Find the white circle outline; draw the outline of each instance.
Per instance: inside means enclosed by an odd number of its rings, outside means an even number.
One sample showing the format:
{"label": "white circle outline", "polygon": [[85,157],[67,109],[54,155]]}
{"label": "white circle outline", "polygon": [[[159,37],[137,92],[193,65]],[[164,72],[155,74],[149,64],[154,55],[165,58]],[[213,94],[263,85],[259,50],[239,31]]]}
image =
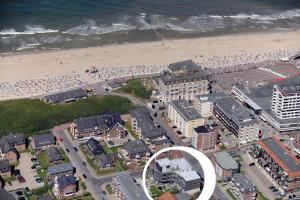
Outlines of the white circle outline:
{"label": "white circle outline", "polygon": [[147,162],[144,168],[142,178],[142,183],[145,193],[149,200],[154,200],[151,196],[146,185],[146,173],[149,166],[152,161],[161,153],[173,150],[178,150],[183,151],[190,154],[191,155],[196,158],[196,159],[202,167],[204,175],[204,187],[201,193],[197,199],[198,200],[209,200],[212,195],[213,195],[216,183],[216,176],[214,167],[211,162],[206,155],[199,151],[195,149],[189,147],[179,146],[173,146],[175,147],[171,147],[165,148],[155,153]]}

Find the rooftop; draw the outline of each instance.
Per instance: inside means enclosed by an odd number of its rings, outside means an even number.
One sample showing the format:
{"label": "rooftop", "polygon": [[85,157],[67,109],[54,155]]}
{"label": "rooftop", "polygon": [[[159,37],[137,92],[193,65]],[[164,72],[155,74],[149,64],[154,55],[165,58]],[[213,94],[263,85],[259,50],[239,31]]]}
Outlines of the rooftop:
{"label": "rooftop", "polygon": [[300,174],[300,163],[291,152],[287,150],[283,143],[275,136],[268,138],[258,141],[258,144],[271,156],[286,173],[293,177],[298,176],[299,178]]}
{"label": "rooftop", "polygon": [[198,111],[193,107],[193,105],[186,100],[182,99],[178,100],[176,100],[171,102],[171,104],[183,118],[187,121],[195,120],[197,119],[201,119],[202,117]]}
{"label": "rooftop", "polygon": [[229,153],[225,151],[221,151],[223,152],[218,152],[214,154],[214,156],[216,160],[217,163],[224,169],[230,170],[233,169],[238,169],[239,167],[238,163],[237,163]]}
{"label": "rooftop", "polygon": [[70,101],[81,98],[89,96],[85,93],[87,92],[80,88],[78,89],[76,89],[59,93],[48,95],[43,97],[47,102],[52,103],[60,103],[68,101]]}
{"label": "rooftop", "polygon": [[0,160],[0,170],[5,169],[10,167],[9,161],[5,159],[6,160]]}
{"label": "rooftop", "polygon": [[119,113],[112,113],[108,112],[101,115],[94,116],[76,119],[74,121],[75,125],[76,123],[77,130],[80,134],[80,132],[85,132],[94,131],[98,129],[111,129],[116,123],[123,124]]}
{"label": "rooftop", "polygon": [[201,178],[197,172],[193,170],[193,168],[188,161],[184,158],[168,159],[170,158],[162,158],[164,159],[160,159],[156,160],[156,162],[161,168],[162,166],[162,172],[165,173],[172,172],[176,173],[180,176],[186,181],[189,181]]}
{"label": "rooftop", "polygon": [[223,92],[214,92],[212,93],[204,94],[195,96],[195,98],[196,98],[201,102],[214,101],[215,99],[219,99],[229,96],[227,95]]}
{"label": "rooftop", "polygon": [[295,76],[295,77],[287,79],[284,80],[279,82],[276,84],[279,89],[280,90],[285,94],[289,94],[300,93],[300,76]]}
{"label": "rooftop", "polygon": [[178,62],[170,64],[169,63],[168,69],[173,72],[179,72],[177,71],[187,72],[191,72],[198,71],[202,68],[200,66],[191,60],[186,60]]}
{"label": "rooftop", "polygon": [[137,200],[135,199],[142,200],[146,200],[148,199],[143,190],[136,185],[132,178],[128,173],[123,173],[125,174],[120,174],[118,175],[114,178],[117,183],[119,188],[124,196],[125,196],[125,200]]}
{"label": "rooftop", "polygon": [[145,138],[152,139],[165,135],[163,129],[156,127],[150,117],[150,113],[149,112],[146,108],[143,107],[141,108],[134,109],[130,111],[130,115],[134,117],[137,120],[139,128],[141,129],[142,134]]}
{"label": "rooftop", "polygon": [[69,172],[74,170],[74,165],[73,167],[72,163],[61,163],[63,164],[59,164],[51,166],[48,169],[48,173],[49,175],[53,175],[62,173]]}
{"label": "rooftop", "polygon": [[130,141],[128,142],[123,145],[123,149],[124,149],[130,154],[136,154],[145,152],[149,152],[150,153],[151,151],[149,147],[141,140],[133,140],[135,141]]}
{"label": "rooftop", "polygon": [[15,200],[15,198],[7,191],[3,188],[0,187],[0,199],[5,200],[3,199],[8,200]]}
{"label": "rooftop", "polygon": [[254,113],[249,109],[240,104],[237,99],[230,97],[226,97],[228,98],[219,99],[215,100],[215,104],[219,107],[218,108],[222,110],[222,112],[226,114],[226,116],[233,120],[237,125],[245,125],[255,123],[257,122],[257,118],[256,120]]}
{"label": "rooftop", "polygon": [[51,133],[47,134],[36,135],[32,136],[35,146],[36,147],[40,147],[44,145],[48,145],[50,143],[54,144],[55,142],[55,138],[53,134]]}
{"label": "rooftop", "polygon": [[208,133],[212,132],[213,131],[214,131],[217,126],[217,124],[213,124],[211,125],[207,125],[199,126],[194,128],[194,131],[199,134]]}
{"label": "rooftop", "polygon": [[244,174],[238,173],[239,174],[234,174],[233,177],[233,182],[235,182],[238,187],[242,189],[240,190],[249,191],[254,191],[252,192],[256,191],[256,188],[254,184],[253,186],[253,184]]}
{"label": "rooftop", "polygon": [[61,190],[70,185],[76,184],[76,178],[72,175],[68,176],[64,175],[60,176],[59,176],[57,180],[58,186],[60,190],[61,188]]}

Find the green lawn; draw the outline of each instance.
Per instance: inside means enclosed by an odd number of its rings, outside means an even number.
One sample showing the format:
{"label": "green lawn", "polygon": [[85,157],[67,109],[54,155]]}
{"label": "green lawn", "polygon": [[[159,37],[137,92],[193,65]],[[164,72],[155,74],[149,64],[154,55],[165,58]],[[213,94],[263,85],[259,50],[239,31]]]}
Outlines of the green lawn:
{"label": "green lawn", "polygon": [[125,123],[125,127],[129,133],[133,138],[138,139],[138,136],[132,128],[131,124],[127,121]]}
{"label": "green lawn", "polygon": [[0,103],[0,137],[10,132],[23,132],[30,135],[42,131],[51,129],[53,126],[72,121],[76,118],[97,115],[107,110],[118,112],[124,114],[136,107],[127,98],[116,96],[94,96],[84,99],[71,103],[62,105],[49,105],[39,100],[33,100],[29,99],[2,101]]}
{"label": "green lawn", "polygon": [[151,187],[150,185],[150,191],[153,197],[157,197],[161,195],[162,193],[156,186],[152,185]]}
{"label": "green lawn", "polygon": [[151,89],[147,89],[143,83],[143,80],[139,79],[133,79],[135,80],[130,80],[126,85],[121,88],[115,91],[118,92],[122,92],[134,95],[135,96],[139,97],[143,99],[149,99],[151,97],[152,91]]}
{"label": "green lawn", "polygon": [[108,184],[105,186],[108,193],[110,194],[114,194],[114,192],[110,184]]}
{"label": "green lawn", "polygon": [[262,192],[259,191],[257,192],[258,196],[257,196],[259,200],[270,200],[264,196]]}
{"label": "green lawn", "polygon": [[105,153],[105,154],[109,155],[107,154],[118,153],[119,148],[121,148],[121,146],[110,147],[104,142],[102,142],[101,145],[103,149],[103,150]]}
{"label": "green lawn", "polygon": [[45,151],[41,151],[43,152],[39,152],[37,155],[37,158],[42,169],[46,170],[50,166],[50,162],[49,164],[47,155]]}
{"label": "green lawn", "polygon": [[6,182],[12,182],[16,180],[16,176],[14,175],[13,175],[10,177],[3,180]]}

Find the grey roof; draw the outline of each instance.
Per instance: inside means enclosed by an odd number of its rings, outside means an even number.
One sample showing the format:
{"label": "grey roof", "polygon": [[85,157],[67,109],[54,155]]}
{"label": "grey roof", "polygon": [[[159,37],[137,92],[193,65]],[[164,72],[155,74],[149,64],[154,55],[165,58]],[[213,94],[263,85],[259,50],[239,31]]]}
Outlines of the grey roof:
{"label": "grey roof", "polygon": [[86,144],[87,144],[87,145],[89,149],[94,155],[98,155],[103,152],[101,144],[94,138],[93,137],[89,139]]}
{"label": "grey roof", "polygon": [[140,108],[134,109],[129,112],[131,116],[135,118],[137,120],[139,128],[141,129],[141,134],[142,134],[144,138],[150,139],[154,139],[156,138],[164,135],[164,132],[162,128],[159,128],[155,126],[151,118],[150,119],[150,114],[148,110],[146,108],[142,107]]}
{"label": "grey roof", "polygon": [[272,155],[276,155],[277,159],[283,162],[283,164],[287,167],[289,171],[294,172],[300,172],[300,166],[299,162],[295,161],[288,152],[279,145],[278,142],[275,141],[273,137],[269,137],[271,138],[266,138],[260,141],[264,144],[271,150],[272,154]]}
{"label": "grey roof", "polygon": [[51,133],[47,134],[36,135],[32,136],[33,141],[35,146],[35,148],[39,148],[47,145],[54,144],[55,144],[55,138],[53,134]]}
{"label": "grey roof", "polygon": [[94,131],[98,129],[107,129],[108,131],[114,127],[117,123],[122,124],[123,124],[119,113],[112,113],[108,112],[101,115],[94,116],[76,119],[74,121],[75,124],[79,133],[84,132]]}
{"label": "grey roof", "polygon": [[239,103],[237,99],[230,97],[226,97],[228,98],[219,99],[215,100],[215,104],[217,105],[219,109],[221,109],[223,113],[225,113],[226,116],[232,120],[238,125],[240,126],[245,125],[256,123],[258,122],[253,112],[254,111],[252,111]]}
{"label": "grey roof", "polygon": [[193,105],[186,100],[182,99],[178,100],[175,100],[170,103],[177,111],[186,121],[196,120],[197,119],[201,119],[202,117],[198,111],[193,107]]}
{"label": "grey roof", "polygon": [[15,200],[15,198],[7,191],[3,188],[0,187],[0,199],[3,200]]}
{"label": "grey roof", "polygon": [[10,166],[9,161],[5,159],[6,160],[0,160],[0,170],[4,170],[5,169],[10,168]]}
{"label": "grey roof", "polygon": [[256,191],[256,187],[244,174],[238,173],[239,174],[234,174],[232,178],[232,182],[241,190],[239,191],[246,192],[254,192]]}
{"label": "grey roof", "polygon": [[147,152],[151,153],[149,152],[151,152],[150,148],[146,145],[144,141],[140,140],[133,140],[135,141],[130,141],[126,143],[123,145],[123,149],[124,149],[130,154],[137,154]]}
{"label": "grey roof", "polygon": [[201,102],[209,102],[207,101],[211,102],[217,99],[219,99],[224,98],[229,96],[227,95],[223,92],[214,92],[212,93],[204,94],[195,96],[195,98],[196,98]]}
{"label": "grey roof", "polygon": [[48,169],[48,174],[51,175],[59,174],[64,173],[70,172],[74,170],[74,165],[73,167],[72,163],[61,163],[63,164],[59,164],[51,166]]}
{"label": "grey roof", "polygon": [[214,154],[213,154],[215,158],[217,163],[224,169],[230,170],[233,169],[239,169],[239,165],[238,164],[228,152],[224,151],[220,152],[218,152]]}
{"label": "grey roof", "polygon": [[104,167],[111,166],[112,164],[112,159],[110,158],[111,157],[104,154],[100,154],[98,157],[99,159],[99,163],[101,168],[106,168]]}
{"label": "grey roof", "polygon": [[14,133],[10,133],[7,135],[2,137],[0,141],[0,148],[3,153],[6,153],[11,150],[12,151],[16,151],[14,147],[16,145],[21,145],[26,143],[24,135],[20,133],[12,134]]}
{"label": "grey roof", "polygon": [[88,96],[86,91],[81,88],[77,88],[79,89],[76,89],[68,91],[58,93],[49,95],[43,97],[47,102],[52,103],[61,103],[74,100],[77,99],[83,98]]}
{"label": "grey roof", "polygon": [[48,149],[47,148],[46,152],[50,162],[52,162],[62,160],[64,159],[60,152],[59,152],[57,148],[53,147]]}
{"label": "grey roof", "polygon": [[164,85],[169,85],[177,83],[190,82],[198,81],[203,80],[207,80],[208,78],[208,77],[205,71],[201,69],[200,71],[192,73],[187,73],[175,74],[168,72],[163,72],[163,73],[160,78]]}
{"label": "grey roof", "polygon": [[107,83],[107,86],[111,88],[112,89],[116,89],[121,87],[123,85],[121,83],[114,81]]}
{"label": "grey roof", "polygon": [[0,148],[3,153],[6,153],[10,151],[16,151],[15,148],[6,141],[4,140],[0,140]]}
{"label": "grey roof", "polygon": [[205,125],[199,126],[194,128],[194,131],[199,134],[209,133],[215,130],[218,125],[217,124],[214,124],[210,125]]}
{"label": "grey roof", "polygon": [[59,176],[57,180],[58,186],[60,190],[61,190],[70,185],[76,184],[76,178],[72,175],[67,176],[65,175],[61,175],[63,176]]}
{"label": "grey roof", "polygon": [[200,70],[201,67],[197,64],[191,60],[186,60],[178,62],[170,64],[169,64],[168,68],[173,72],[180,71],[191,72]]}
{"label": "grey roof", "polygon": [[127,173],[123,174],[118,175],[114,178],[118,185],[118,187],[124,196],[125,198],[125,200],[148,200],[148,199],[143,190],[136,185],[131,176]]}
{"label": "grey roof", "polygon": [[281,91],[286,94],[300,93],[300,76],[295,76],[295,77],[283,80],[284,81],[281,81],[276,84]]}

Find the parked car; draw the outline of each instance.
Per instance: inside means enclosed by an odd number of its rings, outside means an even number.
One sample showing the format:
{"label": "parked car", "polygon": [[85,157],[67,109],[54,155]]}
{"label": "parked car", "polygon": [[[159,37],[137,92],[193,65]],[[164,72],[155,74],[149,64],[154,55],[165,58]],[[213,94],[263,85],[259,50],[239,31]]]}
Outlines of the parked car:
{"label": "parked car", "polygon": [[86,162],[83,161],[82,163],[85,167],[87,165]]}
{"label": "parked car", "polygon": [[70,153],[68,152],[70,152],[68,148],[66,148],[66,152]]}
{"label": "parked car", "polygon": [[83,176],[83,178],[87,179],[87,177],[84,173]]}
{"label": "parked car", "polygon": [[78,148],[77,147],[73,147],[74,151],[77,152],[78,150]]}
{"label": "parked car", "polygon": [[250,163],[249,166],[254,166],[255,165],[254,161],[253,163]]}
{"label": "parked car", "polygon": [[20,183],[25,183],[26,181],[24,177],[22,176],[18,176],[17,179],[19,182]]}
{"label": "parked car", "polygon": [[155,111],[154,116],[155,117],[157,117],[157,113]]}

